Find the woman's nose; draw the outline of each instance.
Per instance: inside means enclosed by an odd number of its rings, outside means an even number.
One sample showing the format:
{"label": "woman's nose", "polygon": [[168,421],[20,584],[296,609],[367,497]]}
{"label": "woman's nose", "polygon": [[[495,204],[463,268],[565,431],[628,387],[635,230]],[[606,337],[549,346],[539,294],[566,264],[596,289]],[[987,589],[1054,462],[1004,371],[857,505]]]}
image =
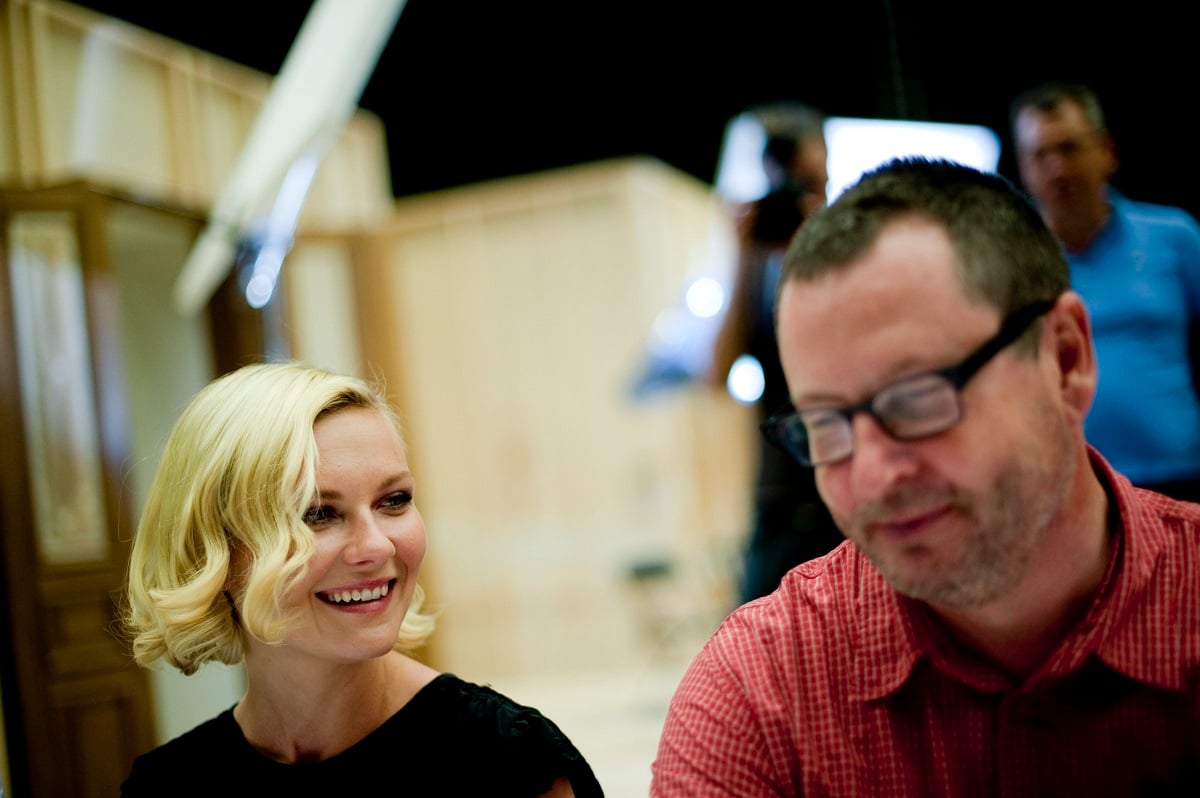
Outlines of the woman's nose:
{"label": "woman's nose", "polygon": [[349,538],[345,547],[346,556],[349,562],[366,562],[391,558],[396,552],[394,543],[372,513],[365,512],[355,517],[352,524]]}

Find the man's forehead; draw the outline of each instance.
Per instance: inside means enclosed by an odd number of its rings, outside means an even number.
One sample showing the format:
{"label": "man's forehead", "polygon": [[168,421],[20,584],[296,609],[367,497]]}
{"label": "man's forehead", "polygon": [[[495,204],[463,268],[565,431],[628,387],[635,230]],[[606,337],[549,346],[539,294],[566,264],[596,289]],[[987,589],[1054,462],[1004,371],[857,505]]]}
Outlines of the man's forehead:
{"label": "man's forehead", "polygon": [[1046,135],[1059,132],[1068,132],[1064,129],[1073,129],[1069,132],[1083,132],[1090,127],[1083,110],[1078,104],[1065,99],[1049,109],[1043,109],[1031,106],[1022,110],[1018,115],[1015,126],[1018,141],[1037,135]]}
{"label": "man's forehead", "polygon": [[923,274],[915,270],[891,287],[869,283],[882,283],[882,271],[871,272],[871,266],[855,266],[865,278],[856,288],[849,281],[836,291],[838,276],[824,275],[831,281],[824,286],[817,283],[785,285],[780,298],[780,356],[792,401],[800,404],[856,402],[896,380],[946,365],[983,340],[994,328],[998,311],[989,305],[967,298],[950,272],[931,268]]}
{"label": "man's forehead", "polygon": [[797,343],[819,341],[825,335],[844,337],[844,343],[853,343],[853,338],[874,336],[884,322],[907,322],[908,318],[923,325],[951,324],[963,306],[975,304],[965,294],[958,265],[958,254],[941,224],[921,216],[904,216],[886,224],[859,257],[808,280],[789,280],[780,295],[781,338],[792,336],[793,340],[779,342],[782,349]]}
{"label": "man's forehead", "polygon": [[948,233],[940,223],[921,215],[905,214],[884,224],[869,245],[847,262],[811,278],[787,280],[780,296],[780,314],[826,314],[849,321],[861,315],[863,324],[868,323],[876,309],[896,306],[902,313],[937,314],[938,308],[923,307],[929,303],[954,303],[969,302],[963,288],[956,250]]}

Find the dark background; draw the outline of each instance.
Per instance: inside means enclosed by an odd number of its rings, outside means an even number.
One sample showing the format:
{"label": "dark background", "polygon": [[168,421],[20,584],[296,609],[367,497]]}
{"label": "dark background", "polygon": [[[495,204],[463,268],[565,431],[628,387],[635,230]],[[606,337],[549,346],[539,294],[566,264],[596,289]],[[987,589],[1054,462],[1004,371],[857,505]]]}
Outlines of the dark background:
{"label": "dark background", "polygon": [[[359,104],[383,118],[388,136],[393,192],[401,196],[622,155],[651,155],[709,183],[714,179],[725,123],[752,103],[781,99],[804,100],[834,115],[983,124],[998,132],[1003,143],[1000,173],[1014,177],[1007,123],[1007,102],[1022,88],[1045,79],[1076,80],[1093,84],[1104,102],[1122,161],[1116,184],[1134,198],[1182,205],[1198,215],[1193,88],[1199,42],[1184,3],[1109,4],[1019,0],[990,4],[936,0],[842,0],[831,4],[753,0],[714,2],[527,0],[408,0]],[[308,0],[183,3],[124,0],[85,0],[77,3],[267,73],[276,74],[311,4]]]}

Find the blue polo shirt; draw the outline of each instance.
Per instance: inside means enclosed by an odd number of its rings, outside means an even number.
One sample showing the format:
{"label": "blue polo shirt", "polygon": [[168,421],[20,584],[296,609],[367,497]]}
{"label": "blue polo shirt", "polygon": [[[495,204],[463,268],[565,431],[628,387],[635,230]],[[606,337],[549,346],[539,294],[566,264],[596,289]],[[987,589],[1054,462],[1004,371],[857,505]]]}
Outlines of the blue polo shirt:
{"label": "blue polo shirt", "polygon": [[1178,208],[1131,201],[1110,188],[1111,219],[1084,253],[1068,255],[1073,286],[1085,301],[1091,315],[1099,372],[1098,390],[1085,424],[1086,437],[1114,466],[1138,485],[1200,477],[1200,408],[1189,363],[1188,346],[1189,325],[1200,318],[1200,226],[1187,212]]}

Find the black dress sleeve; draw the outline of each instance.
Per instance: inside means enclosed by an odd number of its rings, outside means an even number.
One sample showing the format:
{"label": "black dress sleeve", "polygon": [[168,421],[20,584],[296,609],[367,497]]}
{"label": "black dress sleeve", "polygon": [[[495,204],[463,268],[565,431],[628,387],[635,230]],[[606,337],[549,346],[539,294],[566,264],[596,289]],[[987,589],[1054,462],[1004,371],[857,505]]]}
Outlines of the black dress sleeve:
{"label": "black dress sleeve", "polygon": [[590,766],[582,754],[559,727],[537,709],[520,704],[489,687],[459,682],[465,700],[463,705],[465,725],[475,730],[480,751],[493,750],[495,757],[487,757],[495,768],[496,784],[510,785],[512,796],[537,796],[549,789],[557,779],[567,775],[577,798],[603,798],[603,791]]}

